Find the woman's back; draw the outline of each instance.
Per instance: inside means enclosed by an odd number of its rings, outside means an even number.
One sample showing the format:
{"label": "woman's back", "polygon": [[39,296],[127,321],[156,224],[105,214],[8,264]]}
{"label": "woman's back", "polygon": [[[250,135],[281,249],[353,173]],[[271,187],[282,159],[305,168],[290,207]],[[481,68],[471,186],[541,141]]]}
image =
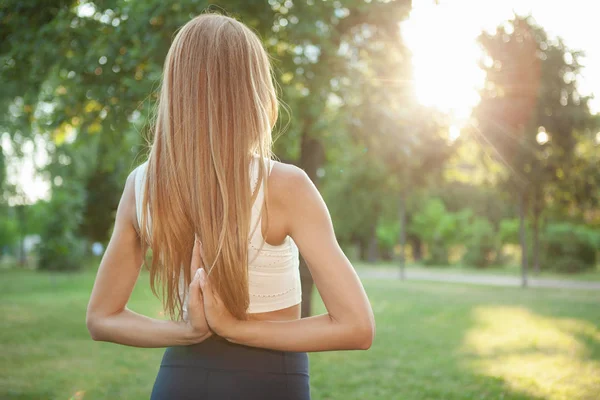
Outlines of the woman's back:
{"label": "woman's back", "polygon": [[[278,103],[268,56],[257,35],[245,25],[229,17],[207,14],[193,19],[177,32],[166,58],[149,160],[129,176],[117,211],[115,227],[100,266],[88,308],[87,324],[93,339],[141,347],[167,347],[154,387],[152,400],[179,399],[310,399],[307,351],[316,351],[370,348],[374,334],[373,314],[360,280],[336,240],[328,210],[316,187],[303,171],[289,164],[256,162],[271,158],[272,132],[278,117]],[[139,315],[126,307],[140,271],[144,255],[150,247],[153,255],[148,266],[152,291],[162,299],[167,320]],[[301,295],[297,253],[304,258],[328,312],[299,320]],[[187,319],[181,320],[187,305]]]}
{"label": "woman's back", "polygon": [[[299,270],[299,255],[298,248],[293,240],[285,231],[285,222],[286,216],[277,210],[278,200],[277,193],[269,192],[270,203],[264,208],[265,191],[263,184],[258,187],[258,167],[259,157],[252,161],[249,178],[251,191],[258,190],[252,207],[250,224],[251,230],[248,240],[248,279],[250,300],[248,310],[249,318],[256,319],[285,320],[300,318],[300,304],[302,300],[302,294]],[[146,182],[147,161],[135,169],[135,204],[138,226],[142,224],[142,218],[144,186]],[[187,320],[187,293],[182,274],[180,280],[179,290],[186,298],[183,307],[183,317]],[[282,178],[285,173],[283,165],[278,163],[277,172],[272,179],[270,173],[267,185],[274,179]],[[275,161],[268,161],[269,172],[274,168]]]}

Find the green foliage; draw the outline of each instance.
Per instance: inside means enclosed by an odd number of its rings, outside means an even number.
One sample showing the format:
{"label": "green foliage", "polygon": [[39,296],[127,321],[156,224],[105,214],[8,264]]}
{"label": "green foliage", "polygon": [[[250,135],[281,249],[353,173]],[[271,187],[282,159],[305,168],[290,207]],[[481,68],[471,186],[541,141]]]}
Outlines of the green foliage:
{"label": "green foliage", "polygon": [[501,244],[520,244],[519,231],[519,221],[516,217],[511,219],[503,219],[500,223],[498,235],[499,235],[499,240]]}
{"label": "green foliage", "polygon": [[[49,6],[45,0],[22,2],[10,0],[0,14],[7,27],[2,31],[0,80],[8,83],[0,94],[0,115],[7,117],[0,122],[12,135],[17,147],[18,137],[31,137],[39,131],[56,146],[48,149],[67,157],[53,157],[49,176],[73,179],[64,169],[75,169],[83,171],[75,178],[87,189],[81,232],[93,240],[106,241],[124,178],[134,165],[141,149],[140,129],[149,123],[164,60],[175,31],[192,17],[208,10],[229,13],[247,24],[259,34],[274,62],[275,78],[280,85],[283,99],[291,108],[292,118],[283,113],[279,127],[287,126],[287,134],[276,142],[276,152],[283,160],[300,164],[313,180],[317,180],[316,171],[324,163],[326,150],[349,130],[345,128],[354,121],[353,109],[341,106],[345,101],[362,102],[363,93],[381,85],[381,81],[371,74],[373,68],[387,64],[380,58],[397,54],[389,47],[383,52],[381,44],[384,40],[402,51],[402,44],[398,37],[398,23],[409,14],[411,2],[407,0],[365,2],[358,0],[343,2],[251,2],[240,0],[212,3],[204,0],[172,3],[159,0],[132,2],[123,0],[86,2],[60,1]],[[331,100],[335,97],[344,101],[336,106]],[[71,153],[85,152],[86,156],[77,158]],[[355,81],[364,82],[365,86],[357,87]],[[70,146],[73,151],[59,150]]]}
{"label": "green foliage", "polygon": [[83,189],[74,184],[55,191],[48,205],[48,219],[41,236],[41,241],[38,247],[38,269],[43,270],[50,270],[59,271],[76,270],[82,268],[85,256],[87,242],[79,233],[79,227],[82,220],[82,214],[85,196]]}
{"label": "green foliage", "polygon": [[577,142],[575,150],[575,157],[565,166],[564,170],[569,172],[568,178],[560,180],[550,192],[553,201],[551,205],[550,215],[553,220],[563,219],[566,213],[571,218],[576,218],[590,224],[600,227],[600,214],[596,212],[600,207],[600,155],[598,139],[596,135],[600,130],[600,114],[595,116],[595,127],[591,129],[586,129],[577,134]]}
{"label": "green foliage", "polygon": [[409,231],[421,238],[428,248],[429,256],[426,261],[430,264],[440,265],[444,265],[448,264],[448,255],[450,246],[460,243],[464,240],[463,232],[466,225],[472,214],[471,210],[466,209],[455,213],[448,212],[442,200],[438,198],[431,198],[424,203],[422,207],[413,215],[410,226]]}
{"label": "green foliage", "polygon": [[424,202],[412,216],[410,227],[410,232],[420,238],[427,246],[429,255],[425,263],[439,265],[446,265],[450,263],[448,259],[450,248],[457,245],[464,245],[465,249],[462,262],[467,265],[481,268],[486,267],[495,261],[495,254],[498,248],[498,240],[499,236],[491,221],[486,217],[476,215],[470,207],[463,207],[454,212],[448,211],[444,202],[439,198],[430,198]]}
{"label": "green foliage", "polygon": [[543,260],[545,268],[561,272],[572,273],[588,270],[595,268],[598,261],[597,256],[600,249],[600,232],[596,230],[583,225],[578,225],[564,222],[566,223],[549,223],[542,235],[542,246],[545,248]]}
{"label": "green foliage", "polygon": [[[528,190],[533,191],[538,183],[545,183],[562,178],[557,172],[563,162],[571,156],[575,142],[575,131],[588,125],[591,119],[586,97],[579,94],[575,78],[580,72],[581,66],[580,61],[581,53],[567,48],[561,40],[549,40],[545,31],[534,24],[531,18],[515,16],[513,20],[498,28],[495,34],[484,34],[479,38],[490,60],[482,65],[487,75],[485,89],[481,91],[482,100],[474,113],[479,121],[477,131],[490,141],[500,162],[506,165],[509,170],[509,181],[514,185],[529,184]],[[545,141],[538,140],[538,134],[541,128],[549,135]]]}
{"label": "green foliage", "polygon": [[0,256],[4,254],[5,250],[9,249],[17,243],[19,238],[18,220],[17,219],[14,211],[6,206],[0,205],[0,212],[2,212],[2,217],[0,217]]}
{"label": "green foliage", "polygon": [[497,248],[497,236],[492,224],[486,218],[480,217],[474,217],[465,227],[465,243],[466,251],[462,258],[465,265],[474,266],[481,268],[489,266],[494,260],[493,258],[494,252]]}
{"label": "green foliage", "polygon": [[4,202],[3,196],[4,192],[4,186],[6,179],[6,160],[1,143],[0,146],[0,204],[3,204]]}
{"label": "green foliage", "polygon": [[48,201],[40,200],[33,204],[25,206],[24,213],[25,214],[23,232],[27,235],[41,234],[49,223],[49,219],[51,215],[50,205]]}
{"label": "green foliage", "polygon": [[41,234],[47,224],[47,202],[39,201],[31,205],[19,205],[10,207],[4,204],[0,204],[0,256],[6,251],[16,251],[17,244],[27,235]]}
{"label": "green foliage", "polygon": [[513,215],[513,207],[504,195],[496,188],[483,184],[475,185],[475,184],[452,181],[431,189],[431,192],[442,199],[448,210],[453,212],[468,208],[472,210],[474,215],[485,215],[488,220],[496,227],[499,225],[502,219]]}
{"label": "green foliage", "polygon": [[[448,143],[448,116],[418,104],[413,96],[410,56],[397,26],[411,12],[410,0],[289,1],[252,2],[240,0],[212,3],[205,0],[182,2],[110,0],[89,2],[32,0],[27,2],[8,0],[0,12],[0,81],[0,132],[9,132],[15,154],[35,135],[42,135],[52,160],[44,172],[53,183],[53,201],[27,207],[20,229],[25,234],[43,232],[41,268],[60,269],[77,266],[64,257],[77,258],[84,240],[107,242],[125,177],[143,155],[142,135],[150,121],[164,59],[176,29],[207,8],[230,13],[258,32],[274,62],[275,77],[292,115],[282,112],[276,131],[287,130],[274,147],[281,160],[300,165],[319,186],[330,208],[340,243],[360,247],[361,253],[375,241],[385,254],[391,254],[400,236],[399,193],[405,193],[409,235],[426,243],[430,263],[446,264],[451,246],[466,245],[465,262],[483,267],[489,263],[492,245],[519,243],[519,226],[506,195],[514,196],[516,186],[527,189],[536,219],[551,213],[544,211],[549,198],[555,221],[579,208],[578,220],[598,220],[597,205],[600,170],[586,98],[578,93],[575,77],[580,73],[580,53],[567,48],[561,40],[552,40],[528,18],[516,17],[494,34],[483,34],[480,41],[492,62],[483,65],[488,77],[471,131],[479,141],[462,134],[458,142]],[[490,173],[489,162],[473,158],[478,142],[491,144],[486,153],[495,155],[505,180],[496,185],[498,176]],[[483,179],[474,179],[462,153],[448,169],[447,161],[462,144]],[[15,223],[5,219],[0,220],[0,242],[15,241]],[[452,176],[467,171],[466,183],[443,183],[442,173]],[[544,126],[551,140],[540,145],[536,140],[539,126]],[[5,161],[0,148],[0,189],[5,179]],[[5,181],[2,201],[8,198]]]}
{"label": "green foliage", "polygon": [[376,233],[380,249],[384,250],[386,253],[393,254],[393,250],[398,243],[398,239],[400,232],[400,225],[398,219],[385,219],[381,220],[377,227]]}
{"label": "green foliage", "polygon": [[328,205],[335,225],[336,235],[341,243],[346,247],[353,245],[359,245],[361,257],[367,257],[367,248],[375,236],[385,210],[390,204],[390,198],[384,190],[386,186],[386,175],[381,171],[382,165],[374,163],[353,163],[353,155],[350,151],[344,158],[340,158],[337,165],[325,169],[325,175],[323,179],[323,195]]}
{"label": "green foliage", "polygon": [[[481,65],[486,73],[486,83],[481,93],[481,101],[473,112],[478,124],[473,125],[472,133],[483,138],[497,162],[505,168],[505,178],[502,186],[519,199],[522,219],[531,212],[533,228],[539,226],[549,199],[565,198],[563,190],[570,185],[565,183],[576,171],[576,165],[583,170],[587,169],[576,161],[577,132],[595,124],[588,106],[588,98],[579,93],[577,78],[581,71],[581,52],[568,48],[560,38],[550,39],[544,29],[533,23],[533,18],[516,16],[498,28],[494,34],[484,33],[478,38],[488,57]],[[586,191],[589,182],[595,182],[586,178],[586,182],[578,187],[577,192]],[[523,239],[521,244],[524,254],[527,242]],[[538,249],[537,243],[533,243],[534,252]],[[538,259],[538,254],[533,254],[533,260]]]}

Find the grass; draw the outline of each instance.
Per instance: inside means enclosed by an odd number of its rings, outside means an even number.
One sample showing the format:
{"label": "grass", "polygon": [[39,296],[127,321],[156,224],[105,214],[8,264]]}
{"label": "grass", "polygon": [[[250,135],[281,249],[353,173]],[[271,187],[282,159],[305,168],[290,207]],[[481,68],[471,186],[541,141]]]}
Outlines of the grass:
{"label": "grass", "polygon": [[[418,264],[406,264],[407,271],[425,271],[451,273],[462,273],[472,275],[487,275],[510,276],[521,277],[521,267],[517,265],[497,266],[493,266],[482,269],[459,265],[437,266],[425,266]],[[595,269],[578,273],[568,274],[542,270],[539,274],[534,274],[530,268],[529,272],[529,277],[534,278],[544,278],[562,280],[585,281],[600,281],[600,265]],[[373,264],[360,261],[353,264],[359,269],[399,269],[398,262],[380,262]]]}
{"label": "grass", "polygon": [[[366,280],[365,285],[376,313],[377,333],[375,344],[368,352],[338,352],[311,354],[311,379],[313,399],[450,399],[507,399],[588,400],[597,399],[600,391],[600,292],[585,291],[503,288],[453,284]],[[90,341],[83,318],[95,273],[51,274],[28,271],[0,270],[0,399],[148,399],[162,353],[161,349],[138,349]],[[130,303],[130,308],[151,316],[160,316],[160,305],[148,290],[147,275],[142,275]],[[316,306],[322,312],[322,303]]]}

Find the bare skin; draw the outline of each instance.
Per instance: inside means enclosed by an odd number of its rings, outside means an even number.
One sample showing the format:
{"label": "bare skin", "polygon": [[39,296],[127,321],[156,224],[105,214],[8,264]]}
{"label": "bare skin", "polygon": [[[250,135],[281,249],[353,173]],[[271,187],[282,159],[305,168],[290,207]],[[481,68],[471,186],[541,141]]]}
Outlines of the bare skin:
{"label": "bare skin", "polygon": [[128,310],[126,306],[140,270],[142,259],[135,209],[133,174],[128,178],[119,207],[114,231],[100,266],[88,308],[87,325],[94,340],[109,341],[137,347],[162,347],[198,343],[215,333],[233,342],[250,346],[289,351],[316,351],[369,348],[374,337],[375,325],[372,310],[365,292],[352,266],[338,245],[327,208],[316,188],[302,170],[290,165],[275,163],[268,182],[268,227],[263,223],[263,235],[268,243],[274,245],[282,243],[286,236],[292,237],[307,263],[327,310],[327,314],[300,319],[300,305],[271,312],[250,315],[247,321],[239,321],[232,317],[210,286],[210,278],[203,273],[200,242],[195,242],[191,268],[194,278],[190,286],[190,298],[188,308],[189,322],[163,321],[146,317]]}

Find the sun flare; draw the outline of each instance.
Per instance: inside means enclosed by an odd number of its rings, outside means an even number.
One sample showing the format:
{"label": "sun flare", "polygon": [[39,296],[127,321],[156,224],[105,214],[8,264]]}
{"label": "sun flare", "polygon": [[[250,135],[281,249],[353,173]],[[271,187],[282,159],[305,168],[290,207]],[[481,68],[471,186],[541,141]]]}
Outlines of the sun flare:
{"label": "sun flare", "polygon": [[429,5],[421,3],[419,7],[414,8],[409,19],[402,26],[403,38],[412,54],[412,61],[414,82],[417,99],[423,105],[436,108],[451,115],[458,126],[463,125],[470,116],[472,109],[479,101],[478,89],[483,83],[485,75],[478,65],[478,61],[481,56],[481,51],[476,42],[473,30],[461,27],[454,18],[450,18],[443,5]]}
{"label": "sun flare", "polygon": [[[411,52],[414,83],[417,99],[422,105],[434,107],[453,116],[455,125],[461,127],[467,122],[473,108],[479,101],[478,93],[485,80],[485,73],[478,67],[483,53],[476,40],[482,31],[493,32],[497,26],[512,18],[516,13],[520,15],[532,15],[536,21],[547,29],[551,36],[559,35],[576,48],[585,49],[585,68],[579,80],[580,88],[585,95],[592,94],[600,89],[600,75],[590,72],[597,71],[600,64],[600,53],[594,41],[595,37],[589,34],[586,27],[593,24],[595,14],[592,12],[593,3],[583,0],[574,0],[570,8],[579,10],[577,22],[566,23],[564,17],[564,7],[559,4],[541,0],[504,1],[454,0],[420,0],[414,2],[409,18],[401,24],[403,40]],[[589,101],[593,113],[600,112],[600,100],[597,95]]]}

